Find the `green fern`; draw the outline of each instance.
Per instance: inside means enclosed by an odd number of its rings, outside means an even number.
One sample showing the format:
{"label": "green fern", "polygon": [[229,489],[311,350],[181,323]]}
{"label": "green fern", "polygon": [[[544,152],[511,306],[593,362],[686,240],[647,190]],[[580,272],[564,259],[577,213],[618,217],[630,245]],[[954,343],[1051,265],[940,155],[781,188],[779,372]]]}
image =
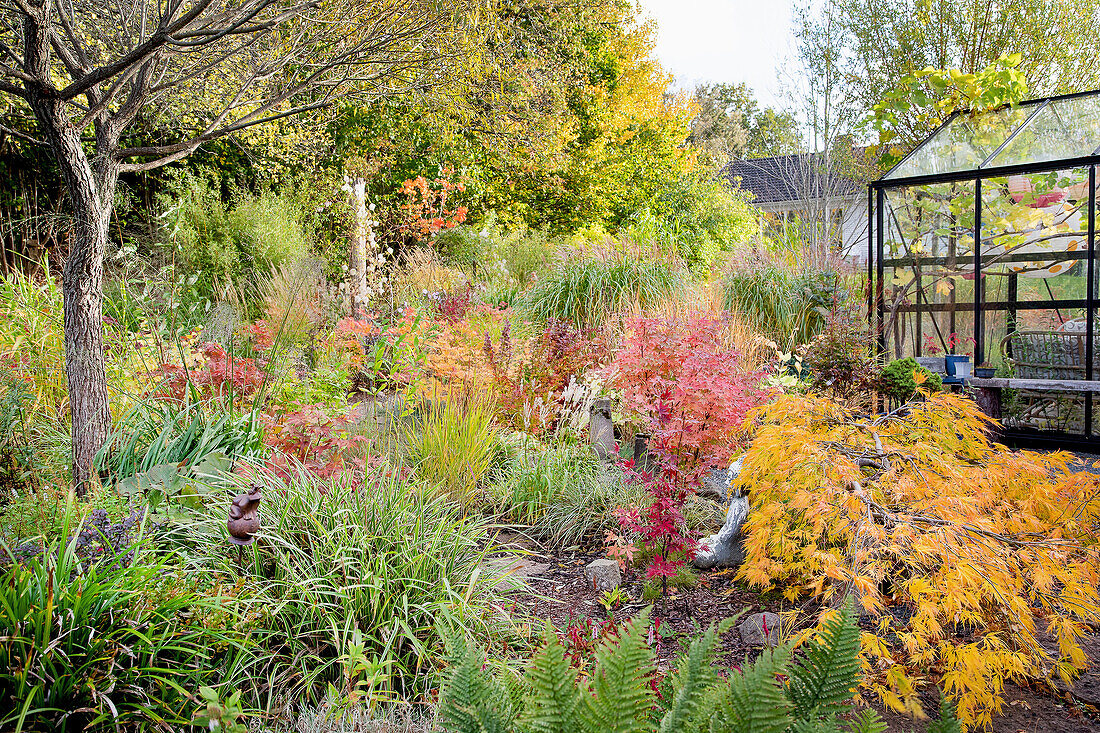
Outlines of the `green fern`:
{"label": "green fern", "polygon": [[927,729],[927,733],[962,733],[962,729],[961,725],[957,719],[955,707],[946,696],[941,694],[941,699],[939,715],[937,720],[930,722]]}
{"label": "green fern", "polygon": [[685,654],[681,656],[676,671],[667,678],[668,688],[667,698],[671,699],[671,703],[660,724],[659,733],[685,733],[705,730],[706,723],[718,700],[715,694],[719,689],[717,675],[714,666],[715,649],[720,635],[728,631],[736,621],[736,617],[720,623],[717,628],[713,625],[693,641]]}
{"label": "green fern", "polygon": [[528,674],[531,690],[529,701],[523,720],[533,733],[573,733],[581,728],[577,715],[581,700],[575,673],[567,661],[564,649],[551,629],[547,629],[544,638],[544,647],[532,658]]}
{"label": "green fern", "polygon": [[[649,683],[655,671],[653,654],[644,638],[649,622],[646,612],[624,625],[620,636],[603,641],[597,650],[595,668],[590,683],[580,686],[557,637],[548,627],[542,648],[532,659],[525,676],[529,687],[521,706],[517,696],[524,687],[522,682],[505,687],[485,669],[483,654],[461,638],[440,632],[447,642],[451,669],[441,689],[439,718],[445,732],[454,733],[680,733],[884,733],[885,726],[875,711],[867,710],[851,716],[852,690],[857,681],[859,631],[850,600],[840,614],[822,626],[816,639],[804,645],[804,659],[792,666],[790,645],[766,651],[742,672],[731,673],[728,684],[719,684],[713,661],[718,640],[733,621],[709,629],[694,640],[663,687],[669,709],[658,707]],[[956,733],[959,729],[949,702],[943,702],[940,723],[934,723],[928,733]],[[516,708],[525,710],[517,724]]]}
{"label": "green fern", "polygon": [[841,714],[849,709],[860,672],[859,653],[859,629],[855,622],[854,604],[850,596],[839,614],[824,623],[817,638],[802,645],[803,659],[791,669],[788,692],[795,719],[821,719]]}
{"label": "green fern", "polygon": [[647,681],[654,671],[653,653],[646,641],[645,634],[648,627],[648,614],[644,613],[624,625],[624,630],[618,639],[607,639],[597,648],[595,672],[580,706],[580,717],[585,729],[591,733],[651,733],[652,726],[648,718],[654,704],[655,695]]}
{"label": "green fern", "polygon": [[886,733],[888,727],[876,711],[869,709],[865,709],[849,721],[848,726],[849,733]]}
{"label": "green fern", "polygon": [[448,634],[445,638],[452,667],[441,689],[439,719],[443,729],[449,733],[513,733],[515,713],[509,694],[495,679],[484,670],[484,657],[476,647],[469,645],[463,637]]}
{"label": "green fern", "polygon": [[792,704],[777,681],[777,676],[786,673],[790,654],[790,646],[782,645],[774,649],[765,649],[755,662],[747,667],[743,673],[731,674],[728,687],[710,726],[711,733],[784,733],[794,722],[791,714]]}

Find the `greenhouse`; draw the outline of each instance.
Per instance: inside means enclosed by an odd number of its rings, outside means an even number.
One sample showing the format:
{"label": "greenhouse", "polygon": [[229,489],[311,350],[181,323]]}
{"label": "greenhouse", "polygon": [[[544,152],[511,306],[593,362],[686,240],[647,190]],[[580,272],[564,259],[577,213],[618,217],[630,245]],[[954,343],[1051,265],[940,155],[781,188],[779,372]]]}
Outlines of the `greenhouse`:
{"label": "greenhouse", "polygon": [[888,360],[912,356],[931,368],[942,366],[948,384],[972,388],[984,410],[1001,421],[1008,442],[1045,443],[1068,447],[1100,447],[1094,393],[1100,390],[1100,356],[1096,345],[1097,307],[1095,228],[1096,166],[1100,161],[1100,91],[1030,101],[986,113],[956,113],[869,189],[869,309],[880,350]]}

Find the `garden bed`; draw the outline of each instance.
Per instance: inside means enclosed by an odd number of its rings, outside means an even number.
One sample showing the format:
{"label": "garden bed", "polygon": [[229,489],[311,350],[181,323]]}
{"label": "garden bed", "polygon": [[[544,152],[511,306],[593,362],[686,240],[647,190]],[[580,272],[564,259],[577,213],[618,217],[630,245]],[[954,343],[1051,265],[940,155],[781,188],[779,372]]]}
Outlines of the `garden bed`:
{"label": "garden bed", "polygon": [[[508,563],[515,571],[512,576],[528,586],[509,593],[515,604],[511,611],[517,624],[526,619],[535,635],[548,619],[558,634],[566,635],[570,627],[588,618],[597,630],[609,617],[599,602],[602,594],[585,580],[584,567],[603,554],[578,550],[544,555],[534,544],[514,535],[501,535],[502,546],[517,553],[497,556],[496,561]],[[734,579],[736,570],[699,571],[695,587],[671,589],[666,608],[654,603],[655,616],[661,620],[660,640],[657,644],[658,669],[665,671],[675,666],[677,658],[703,628],[743,612],[744,616],[766,611],[779,612],[791,610],[792,606],[778,597],[753,591]],[[1092,670],[1079,679],[1071,695],[1036,683],[1027,687],[1007,682],[1004,689],[1005,704],[1002,713],[994,718],[992,733],[1081,733],[1100,730],[1100,633],[1093,634],[1083,641],[1083,647],[1092,663]],[[717,658],[721,666],[741,666],[757,657],[761,648],[745,644],[736,628],[722,635]],[[650,603],[641,600],[644,577],[636,571],[624,579],[623,586],[631,599],[613,612],[616,622],[631,618]],[[884,717],[890,733],[923,733],[927,724],[889,711],[877,703],[873,707]],[[798,622],[787,633],[814,625],[818,608],[805,606]],[[940,702],[932,695],[922,695],[921,702],[926,711],[933,713]]]}

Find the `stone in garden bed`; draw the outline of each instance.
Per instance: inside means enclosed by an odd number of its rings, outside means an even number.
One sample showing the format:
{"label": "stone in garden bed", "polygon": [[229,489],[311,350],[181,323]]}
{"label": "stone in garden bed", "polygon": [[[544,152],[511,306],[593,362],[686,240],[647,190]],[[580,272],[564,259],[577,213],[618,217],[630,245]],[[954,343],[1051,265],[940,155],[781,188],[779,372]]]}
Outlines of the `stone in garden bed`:
{"label": "stone in garden bed", "polygon": [[621,585],[621,576],[618,562],[613,559],[603,558],[591,561],[585,568],[585,577],[589,585],[599,591],[609,591]]}
{"label": "stone in garden bed", "polygon": [[[768,612],[754,614],[737,626],[744,643],[750,646],[762,646],[766,644],[772,647],[779,645],[781,620],[777,614]],[[767,631],[765,636],[765,627]]]}

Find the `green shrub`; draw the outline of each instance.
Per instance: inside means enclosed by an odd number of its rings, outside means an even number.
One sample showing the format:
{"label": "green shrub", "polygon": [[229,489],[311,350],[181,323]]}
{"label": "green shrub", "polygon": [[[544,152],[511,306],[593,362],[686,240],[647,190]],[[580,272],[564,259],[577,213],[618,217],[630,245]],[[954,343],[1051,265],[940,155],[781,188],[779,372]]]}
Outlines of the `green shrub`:
{"label": "green shrub", "polygon": [[926,391],[939,391],[942,387],[942,377],[920,365],[912,356],[890,362],[883,368],[876,381],[877,388],[880,393],[889,398],[900,402],[904,402],[910,399],[916,394],[918,387],[914,374],[922,374],[925,380],[919,387]]}
{"label": "green shrub", "polygon": [[706,272],[714,266],[723,252],[729,251],[737,244],[758,238],[757,213],[744,199],[740,192],[734,192],[708,174],[689,173],[661,190],[648,207],[632,215],[626,225],[619,230],[619,236],[634,242],[651,244],[684,260],[695,272]]}
{"label": "green shrub", "polygon": [[[193,564],[203,572],[242,577],[251,591],[240,613],[263,618],[263,626],[250,634],[257,646],[250,674],[269,683],[274,693],[316,704],[324,699],[330,683],[342,690],[351,657],[362,659],[375,671],[373,693],[403,691],[410,697],[425,687],[425,673],[436,665],[442,646],[434,622],[446,617],[469,633],[484,639],[501,619],[490,611],[490,604],[500,602],[495,590],[497,580],[479,566],[492,549],[486,520],[464,515],[444,497],[431,497],[400,479],[396,472],[368,468],[362,482],[324,481],[298,467],[287,481],[258,470],[232,490],[210,495],[205,507],[180,520]],[[262,487],[261,526],[257,543],[245,549],[244,568],[227,551],[226,509],[233,494],[247,490],[246,481]]]}
{"label": "green shrub", "polygon": [[505,520],[529,526],[531,535],[553,548],[567,547],[576,544],[592,533],[617,526],[612,513],[615,508],[629,504],[642,490],[627,486],[618,470],[604,465],[589,445],[565,445],[543,449],[539,447],[517,454],[489,490]]}
{"label": "green shrub", "polygon": [[268,192],[255,196],[242,197],[232,208],[226,205],[219,194],[200,178],[188,177],[174,192],[163,218],[168,242],[191,271],[198,276],[197,288],[209,297],[220,295],[225,288],[235,284],[247,297],[252,295],[260,280],[284,264],[294,262],[309,254],[309,240],[298,218],[298,207],[292,198]]}
{"label": "green shrub", "polygon": [[859,634],[851,601],[843,610],[821,624],[815,638],[802,645],[799,662],[793,662],[790,644],[764,650],[755,662],[730,672],[727,681],[719,678],[714,662],[718,636],[729,628],[729,622],[708,629],[693,641],[673,672],[665,681],[660,700],[649,683],[656,672],[653,653],[645,639],[650,624],[644,613],[599,644],[594,671],[587,680],[579,680],[555,634],[547,632],[543,649],[531,660],[525,677],[529,691],[518,700],[512,690],[484,668],[484,656],[471,646],[460,641],[453,642],[453,665],[441,689],[440,724],[449,733],[536,731],[543,733],[648,733],[680,731],[722,733],[784,733],[796,731],[884,732],[886,727],[873,710],[855,714],[853,696],[860,675]]}
{"label": "green shrub", "polygon": [[674,291],[682,282],[680,274],[668,262],[634,259],[624,255],[613,259],[581,259],[562,262],[543,276],[523,297],[521,304],[536,321],[543,322],[553,319],[565,321],[582,328],[600,325],[611,315],[635,304],[643,308],[651,306]]}
{"label": "green shrub", "polygon": [[494,216],[490,214],[482,225],[477,227],[461,226],[442,232],[436,237],[434,245],[446,264],[463,269],[496,288],[514,288],[522,290],[530,283],[532,276],[548,267],[561,242],[551,237],[546,229],[534,230],[523,227],[507,230],[497,225]]}
{"label": "green shrub", "polygon": [[216,624],[205,623],[202,617],[215,611],[215,604],[180,583],[179,574],[163,561],[140,557],[133,563],[102,561],[89,567],[76,556],[81,539],[78,526],[70,536],[70,512],[60,535],[69,539],[52,541],[39,556],[17,562],[9,548],[0,547],[0,646],[0,729],[17,731],[179,728],[190,723],[188,691],[211,681],[215,652],[235,648],[233,638]]}

